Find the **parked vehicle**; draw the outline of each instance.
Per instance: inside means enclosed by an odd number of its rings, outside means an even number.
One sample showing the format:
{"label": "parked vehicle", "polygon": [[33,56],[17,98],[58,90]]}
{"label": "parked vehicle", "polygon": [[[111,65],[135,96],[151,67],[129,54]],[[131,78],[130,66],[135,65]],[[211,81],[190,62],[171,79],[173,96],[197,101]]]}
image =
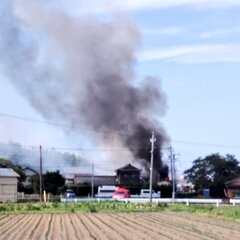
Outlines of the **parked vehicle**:
{"label": "parked vehicle", "polygon": [[66,190],[66,192],[64,193],[64,197],[67,198],[75,198],[76,196],[74,191],[70,189]]}
{"label": "parked vehicle", "polygon": [[130,198],[130,193],[128,189],[124,188],[122,188],[118,187],[116,191],[114,193],[112,198],[115,200],[120,199],[126,198]]}
{"label": "parked vehicle", "polygon": [[[139,197],[142,198],[150,198],[150,192],[151,194],[150,189],[141,189],[141,191]],[[158,192],[156,193],[153,189],[152,191],[152,198],[160,198],[161,196],[160,192]]]}
{"label": "parked vehicle", "polygon": [[94,196],[97,198],[112,198],[114,193],[117,189],[117,187],[115,186],[108,186],[102,185],[104,186],[99,186],[98,189],[98,193]]}
{"label": "parked vehicle", "polygon": [[[131,198],[150,198],[150,190],[148,189],[141,189],[140,194],[136,195],[131,195]],[[152,198],[159,198],[161,197],[161,193],[160,191],[156,193],[153,189],[152,191]]]}

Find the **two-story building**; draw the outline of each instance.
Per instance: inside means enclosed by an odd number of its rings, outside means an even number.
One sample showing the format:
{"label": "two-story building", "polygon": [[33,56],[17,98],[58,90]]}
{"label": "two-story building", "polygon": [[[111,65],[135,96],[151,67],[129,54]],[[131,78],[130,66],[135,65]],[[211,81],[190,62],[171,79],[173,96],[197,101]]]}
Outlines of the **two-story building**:
{"label": "two-story building", "polygon": [[112,174],[113,175],[99,175],[95,173],[93,176],[93,174],[88,172],[84,173],[69,173],[65,175],[65,180],[66,185],[76,185],[87,184],[91,185],[92,181],[94,181],[94,185],[96,186],[105,185],[137,185],[141,183],[140,176],[141,170],[135,167],[130,164],[128,164],[123,167],[116,170],[115,169],[116,175]]}
{"label": "two-story building", "polygon": [[118,185],[136,185],[140,184],[141,180],[140,181],[140,176],[141,170],[135,167],[130,164],[128,164],[123,167],[116,170],[117,177],[117,181]]}

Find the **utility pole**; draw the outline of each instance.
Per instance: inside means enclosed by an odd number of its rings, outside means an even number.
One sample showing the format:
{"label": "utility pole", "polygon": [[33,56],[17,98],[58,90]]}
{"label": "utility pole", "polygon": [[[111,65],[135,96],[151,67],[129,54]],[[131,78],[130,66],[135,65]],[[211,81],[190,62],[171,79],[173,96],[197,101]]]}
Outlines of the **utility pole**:
{"label": "utility pole", "polygon": [[174,204],[175,198],[175,153],[173,152],[173,148],[171,147],[170,146],[169,151],[170,151],[169,156],[171,164],[171,169],[172,185],[172,201]]}
{"label": "utility pole", "polygon": [[42,147],[40,144],[40,172],[39,176],[40,184],[40,202],[42,202]]}
{"label": "utility pole", "polygon": [[91,184],[91,196],[93,199],[94,195],[94,164],[92,161],[92,171]]}
{"label": "utility pole", "polygon": [[153,160],[154,152],[154,143],[156,140],[156,138],[154,136],[154,132],[152,132],[152,136],[150,140],[151,144],[151,152],[150,150],[151,155],[150,170],[150,203],[152,203],[152,188],[153,172],[153,162],[154,158]]}

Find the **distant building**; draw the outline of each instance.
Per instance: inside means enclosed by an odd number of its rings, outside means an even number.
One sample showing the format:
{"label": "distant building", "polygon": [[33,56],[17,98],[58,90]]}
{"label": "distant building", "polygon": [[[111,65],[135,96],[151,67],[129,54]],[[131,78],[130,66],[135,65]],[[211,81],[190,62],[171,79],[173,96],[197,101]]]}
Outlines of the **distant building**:
{"label": "distant building", "polygon": [[[141,170],[135,167],[130,164],[128,164],[123,167],[116,170],[115,170],[117,175],[95,175],[93,176],[94,184],[95,186],[106,185],[135,185],[140,184],[141,180],[140,181],[140,176]],[[68,185],[89,184],[89,186],[92,182],[92,174],[90,173],[69,173],[65,175],[65,184]]]}
{"label": "distant building", "polygon": [[36,174],[39,175],[39,173],[35,170],[29,167],[25,167],[24,170],[24,172],[26,176],[25,182],[24,180],[23,185],[26,187],[30,185],[31,184],[30,180],[32,176]]}
{"label": "distant building", "polygon": [[[65,181],[66,185],[72,185],[85,184],[89,184],[89,186],[92,182],[92,174],[84,173],[78,173],[76,174],[67,174],[65,177],[66,180]],[[106,185],[116,185],[116,176],[107,176],[99,175],[95,175],[93,176],[94,184],[95,186]]]}
{"label": "distant building", "polygon": [[227,198],[240,198],[240,177],[236,177],[238,178],[235,178],[229,181],[225,182],[226,190],[225,194]]}
{"label": "distant building", "polygon": [[180,178],[176,180],[177,193],[178,192],[183,192],[187,193],[192,192],[194,191],[194,187],[192,183],[188,182],[185,178],[184,180],[184,176],[181,176]]}
{"label": "distant building", "polygon": [[117,183],[120,185],[136,185],[140,184],[141,180],[140,181],[140,176],[141,170],[135,167],[130,164],[128,164],[123,167],[116,170],[117,176]]}
{"label": "distant building", "polygon": [[17,200],[17,187],[18,179],[19,175],[16,172],[9,168],[0,168],[0,202],[5,202],[9,201],[12,202],[16,202]]}

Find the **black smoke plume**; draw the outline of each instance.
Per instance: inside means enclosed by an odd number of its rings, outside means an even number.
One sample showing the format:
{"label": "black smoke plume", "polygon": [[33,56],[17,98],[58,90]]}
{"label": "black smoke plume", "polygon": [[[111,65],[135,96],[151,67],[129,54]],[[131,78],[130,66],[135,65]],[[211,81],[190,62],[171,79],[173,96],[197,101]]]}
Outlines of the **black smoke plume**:
{"label": "black smoke plume", "polygon": [[157,138],[155,153],[154,166],[156,172],[163,168],[161,158],[161,147],[167,139],[165,131],[157,120],[165,113],[166,101],[165,95],[161,88],[159,79],[151,77],[136,81],[134,74],[134,66],[136,59],[136,53],[140,40],[140,35],[137,27],[131,22],[123,17],[119,17],[107,22],[88,18],[77,18],[71,17],[62,11],[48,7],[45,1],[9,1],[5,0],[0,3],[1,7],[0,14],[0,60],[4,71],[17,88],[28,100],[34,109],[40,112],[44,118],[58,122],[64,122],[76,129],[94,129],[91,134],[85,131],[85,136],[97,138],[100,145],[128,148],[128,155],[118,152],[112,154],[111,158],[118,161],[113,161],[115,166],[133,160],[138,162],[147,169],[149,168],[150,152],[150,138],[153,130]]}

